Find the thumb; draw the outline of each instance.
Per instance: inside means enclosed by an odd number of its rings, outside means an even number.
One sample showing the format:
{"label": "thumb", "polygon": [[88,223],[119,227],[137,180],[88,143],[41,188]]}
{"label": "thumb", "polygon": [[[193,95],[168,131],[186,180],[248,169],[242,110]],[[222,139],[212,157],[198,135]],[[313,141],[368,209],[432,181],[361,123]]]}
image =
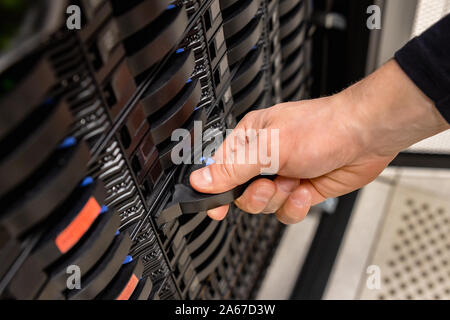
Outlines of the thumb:
{"label": "thumb", "polygon": [[193,188],[200,192],[207,193],[221,193],[232,189],[237,186],[246,182],[261,173],[258,165],[242,165],[240,164],[226,163],[224,164],[213,164],[193,172],[190,177],[190,182]]}
{"label": "thumb", "polygon": [[250,160],[250,154],[257,154],[259,137],[255,134],[250,134],[248,130],[243,129],[243,123],[241,128],[239,125],[225,140],[218,150],[213,158],[214,163],[206,167],[193,172],[190,177],[190,183],[196,190],[206,193],[220,193],[225,192],[237,186],[246,182],[261,173],[261,165],[257,159]]}

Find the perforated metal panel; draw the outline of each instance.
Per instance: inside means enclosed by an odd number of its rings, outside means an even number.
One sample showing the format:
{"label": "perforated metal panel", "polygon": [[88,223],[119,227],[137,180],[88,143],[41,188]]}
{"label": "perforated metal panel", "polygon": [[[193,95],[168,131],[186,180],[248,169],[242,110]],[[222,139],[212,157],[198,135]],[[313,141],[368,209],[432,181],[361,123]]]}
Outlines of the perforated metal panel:
{"label": "perforated metal panel", "polygon": [[361,281],[360,299],[450,299],[450,200],[441,198],[416,190],[405,187],[397,187],[394,193],[392,202],[386,214],[385,220],[379,234],[379,239],[367,264],[379,266],[381,278],[381,287],[377,289],[369,289],[365,281]]}
{"label": "perforated metal panel", "polygon": [[414,145],[407,150],[407,152],[420,153],[444,154],[450,154],[450,130],[447,131],[422,141]]}
{"label": "perforated metal panel", "polygon": [[419,0],[417,8],[417,11],[412,32],[412,37],[420,34],[437,21],[445,15],[450,13],[450,0]]}

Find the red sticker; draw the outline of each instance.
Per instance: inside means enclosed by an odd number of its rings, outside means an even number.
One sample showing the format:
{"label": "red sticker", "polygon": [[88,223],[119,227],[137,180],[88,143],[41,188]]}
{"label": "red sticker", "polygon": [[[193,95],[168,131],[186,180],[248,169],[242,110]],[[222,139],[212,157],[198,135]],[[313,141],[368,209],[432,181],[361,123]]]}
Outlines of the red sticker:
{"label": "red sticker", "polygon": [[134,273],[123,290],[120,294],[116,299],[117,300],[129,300],[129,299],[134,291],[138,283],[138,279]]}
{"label": "red sticker", "polygon": [[95,198],[91,197],[83,208],[76,217],[57,237],[55,242],[57,246],[61,253],[65,253],[71,249],[80,239],[90,227],[95,220],[101,212],[101,208]]}

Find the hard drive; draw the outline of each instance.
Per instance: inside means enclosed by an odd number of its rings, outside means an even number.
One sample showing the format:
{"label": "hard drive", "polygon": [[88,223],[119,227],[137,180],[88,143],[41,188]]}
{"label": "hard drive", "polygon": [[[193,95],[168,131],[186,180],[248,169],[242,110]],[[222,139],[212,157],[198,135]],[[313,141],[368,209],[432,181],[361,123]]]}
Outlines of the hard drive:
{"label": "hard drive", "polygon": [[236,63],[245,57],[251,49],[258,41],[262,33],[263,27],[262,20],[260,16],[255,16],[251,21],[251,22],[240,31],[230,38],[226,40],[228,48],[228,58],[230,66],[234,65]]}
{"label": "hard drive", "polygon": [[173,7],[175,8],[166,9],[164,13],[147,26],[142,29],[123,42],[126,48],[129,56],[128,61],[132,73],[135,77],[147,70],[157,62],[161,60],[175,45],[180,37],[186,29],[188,23],[188,19],[184,7]]}
{"label": "hard drive", "polygon": [[164,113],[158,118],[152,121],[150,116],[151,125],[150,123],[151,136],[155,144],[159,144],[168,138],[170,138],[174,130],[183,126],[183,125],[190,117],[194,112],[201,98],[201,88],[199,79],[195,79],[194,81],[189,81],[174,100],[164,108]]}
{"label": "hard drive", "polygon": [[22,68],[27,71],[18,79],[18,73],[23,73],[13,68],[9,71],[10,75],[4,73],[1,77],[2,81],[13,84],[17,82],[16,86],[0,98],[0,141],[6,136],[23,121],[28,116],[45,101],[50,102],[50,91],[56,83],[54,72],[48,59],[40,56],[36,58],[29,58],[21,63],[17,68]]}
{"label": "hard drive", "polygon": [[152,290],[153,286],[152,282],[149,277],[145,277],[140,280],[129,300],[148,300],[149,297]]}
{"label": "hard drive", "polygon": [[294,90],[300,86],[300,85],[304,80],[304,68],[300,67],[300,69],[284,82],[282,84],[282,96],[285,101],[293,94]]}
{"label": "hard drive", "polygon": [[220,0],[220,6],[222,10],[223,11],[231,6],[235,4],[239,1],[241,0]]}
{"label": "hard drive", "polygon": [[141,143],[137,148],[135,154],[131,158],[131,162],[132,168],[139,182],[143,180],[145,175],[158,159],[159,154],[157,149],[152,139],[150,131],[144,138]]}
{"label": "hard drive", "polygon": [[[168,62],[160,75],[150,86],[145,92],[143,97],[141,100],[146,116],[149,117],[155,113],[177,96],[183,88],[193,72],[195,64],[194,58],[194,54],[192,50],[182,51],[181,52],[174,54]],[[151,117],[149,121],[153,121]]]}
{"label": "hard drive", "polygon": [[117,134],[125,150],[126,156],[131,157],[131,155],[135,150],[137,146],[141,141],[144,136],[148,131],[150,127],[145,115],[142,105],[138,102],[131,112],[126,122],[118,132]]}
{"label": "hard drive", "polygon": [[96,265],[82,280],[83,285],[81,289],[67,290],[66,295],[69,300],[89,300],[93,299],[106,287],[119,271],[125,260],[131,246],[131,240],[128,233],[121,233],[114,241]]}
{"label": "hard drive", "polygon": [[290,11],[297,5],[301,2],[303,2],[303,0],[280,0],[279,3],[279,15],[280,17],[286,14]]}
{"label": "hard drive", "polygon": [[305,12],[306,10],[302,0],[290,11],[286,14],[280,17],[280,26],[279,33],[281,38],[285,38],[287,36],[303,22],[305,17]]}
{"label": "hard drive", "polygon": [[121,37],[123,39],[127,38],[142,29],[153,21],[167,9],[169,3],[165,0],[146,0],[136,3],[136,1],[132,1],[112,0],[113,11],[116,16],[116,20],[120,31]]}
{"label": "hard drive", "polygon": [[286,37],[281,40],[281,45],[282,55],[283,59],[285,59],[303,44],[305,39],[306,28],[306,24],[302,23],[299,27],[292,32]]}
{"label": "hard drive", "polygon": [[105,198],[105,191],[103,183],[95,181],[90,177],[86,177],[82,183],[57,210],[58,217],[60,217],[57,222],[46,230],[44,235],[36,246],[31,255],[39,261],[41,266],[47,267],[75,247],[88,231],[100,214],[107,210],[102,204]]}
{"label": "hard drive", "polygon": [[8,237],[8,233],[0,228],[0,261],[3,261],[0,265],[0,279],[2,279],[17,258],[20,254],[22,249],[20,243],[16,239]]}
{"label": "hard drive", "polygon": [[293,74],[299,70],[299,69],[304,63],[305,54],[303,45],[301,46],[288,57],[283,64],[283,68],[281,72],[281,81],[285,81],[290,78]]}
{"label": "hard drive", "polygon": [[258,10],[260,4],[259,0],[240,0],[239,3],[239,7],[234,6],[222,12],[223,20],[223,26],[225,37],[228,38],[232,36],[244,28],[252,19],[256,14]]}
{"label": "hard drive", "polygon": [[68,132],[68,128],[73,119],[68,106],[63,102],[53,102],[38,109],[33,113],[10,135],[0,143],[0,175],[2,178],[0,182],[0,195],[3,195],[24,181],[45,162],[63,140]]}
{"label": "hard drive", "polygon": [[4,210],[0,217],[0,225],[10,234],[14,236],[21,235],[37,224],[41,222],[56,208],[65,200],[81,181],[86,171],[86,165],[89,159],[89,151],[84,142],[76,144],[58,151],[52,156],[49,162],[52,166],[43,168],[43,172],[38,174],[21,187],[15,197],[4,204]]}
{"label": "hard drive", "polygon": [[75,265],[79,267],[81,272],[80,275],[84,277],[100,259],[106,251],[117,234],[117,231],[120,225],[120,218],[116,211],[111,209],[99,216],[92,227],[74,250],[65,255],[62,259],[50,266],[47,270],[49,281],[39,295],[39,299],[49,300],[55,298],[55,294],[60,295],[66,288],[66,282],[68,277],[67,266]]}
{"label": "hard drive", "polygon": [[253,48],[242,63],[231,82],[231,88],[233,93],[236,93],[245,88],[256,76],[261,69],[263,65],[263,48],[260,46],[256,46],[258,47]]}
{"label": "hard drive", "polygon": [[124,264],[116,275],[109,284],[100,295],[96,297],[96,299],[105,300],[129,300],[137,287],[140,279],[141,279],[143,270],[143,265],[141,259],[137,259],[125,264]]}
{"label": "hard drive", "polygon": [[[184,140],[177,142],[172,142],[161,150],[159,152],[159,160],[161,165],[164,170],[174,165],[171,158],[171,154],[173,149],[177,147],[183,149],[182,146],[187,141],[192,145],[194,143],[193,139],[188,140]],[[193,115],[189,121],[183,127],[188,130],[191,137],[193,136],[194,132],[194,124],[196,121],[202,123],[202,127],[206,121],[206,114],[204,109],[200,109],[195,111]]]}
{"label": "hard drive", "polygon": [[113,72],[110,77],[108,77],[102,86],[103,91],[106,101],[109,112],[113,121],[116,121],[118,116],[128,101],[129,101],[136,90],[136,84],[131,74],[126,61],[122,61]]}
{"label": "hard drive", "polygon": [[230,242],[234,235],[234,229],[227,231],[219,244],[216,248],[214,254],[210,255],[214,257],[205,263],[204,263],[199,267],[198,278],[199,280],[203,280],[206,278],[216,269],[223,259],[229,248]]}
{"label": "hard drive", "polygon": [[257,99],[260,95],[264,89],[264,81],[263,72],[259,72],[257,76],[243,89],[238,93],[234,95],[234,100],[233,113],[236,117],[239,116],[247,110],[252,107],[252,105]]}

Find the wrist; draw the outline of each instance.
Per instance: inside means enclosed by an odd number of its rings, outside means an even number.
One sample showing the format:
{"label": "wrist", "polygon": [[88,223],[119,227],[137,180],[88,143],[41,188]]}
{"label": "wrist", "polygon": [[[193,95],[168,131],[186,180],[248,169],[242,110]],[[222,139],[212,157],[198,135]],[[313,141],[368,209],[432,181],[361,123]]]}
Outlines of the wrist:
{"label": "wrist", "polygon": [[417,142],[446,130],[450,128],[448,124],[435,107],[433,102],[417,87],[401,69],[396,62],[392,60],[368,77],[345,90],[339,94],[347,104],[344,114],[349,118],[350,129],[357,138],[361,155],[393,156]]}

